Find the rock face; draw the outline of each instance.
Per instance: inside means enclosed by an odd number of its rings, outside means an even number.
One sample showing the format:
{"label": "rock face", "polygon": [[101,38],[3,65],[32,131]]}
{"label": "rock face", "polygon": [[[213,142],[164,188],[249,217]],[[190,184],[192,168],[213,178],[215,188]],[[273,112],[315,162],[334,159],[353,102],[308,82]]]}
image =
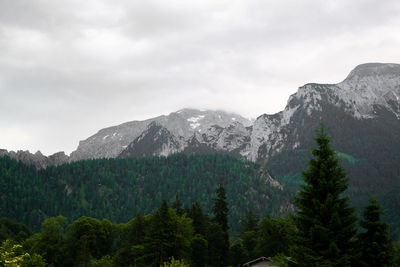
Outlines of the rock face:
{"label": "rock face", "polygon": [[[186,109],[143,121],[134,121],[103,129],[80,143],[76,151],[72,152],[69,159],[65,154],[57,154],[47,157],[40,153],[32,154],[26,151],[9,152],[10,156],[40,167],[85,159],[98,158],[132,157],[161,155],[166,156],[175,152],[196,153],[224,153],[267,164],[271,158],[286,151],[306,149],[313,145],[314,130],[324,123],[327,127],[335,143],[341,149],[347,151],[351,148],[361,155],[360,145],[378,151],[386,150],[393,151],[393,147],[398,147],[400,138],[400,64],[367,63],[356,67],[345,80],[337,84],[307,84],[299,88],[297,92],[290,97],[284,110],[272,115],[260,115],[254,122],[239,115],[221,111]],[[387,156],[397,158],[399,153],[393,156],[391,151]]]}
{"label": "rock face", "polygon": [[[314,130],[319,127],[321,123],[325,124],[336,143],[340,143],[339,148],[347,151],[349,147],[354,147],[354,151],[359,151],[355,144],[355,139],[359,139],[358,145],[363,142],[371,143],[371,139],[376,138],[373,145],[369,143],[371,149],[386,147],[389,151],[391,146],[397,146],[400,132],[400,65],[396,64],[388,64],[370,63],[357,66],[344,81],[337,84],[307,84],[299,88],[297,93],[290,96],[287,105],[283,111],[272,115],[265,114],[260,116],[252,123],[237,116],[234,121],[228,117],[218,121],[220,114],[207,111],[208,115],[206,121],[203,113],[193,110],[185,110],[170,114],[164,121],[158,120],[165,128],[163,132],[165,141],[164,146],[158,144],[158,148],[154,149],[149,145],[147,155],[165,155],[176,152],[199,153],[228,153],[235,156],[244,157],[252,161],[267,163],[271,157],[285,151],[300,149],[308,149],[313,143]],[[133,150],[143,150],[143,141],[138,148],[138,140],[134,140],[119,156],[136,155]],[[151,132],[147,128],[138,139]],[[175,118],[184,115],[182,119],[175,122]],[[172,121],[176,123],[165,123]]]}
{"label": "rock face", "polygon": [[7,156],[11,158],[16,160],[21,161],[29,165],[34,165],[38,169],[42,169],[48,166],[59,165],[69,162],[69,157],[63,152],[59,152],[49,156],[45,156],[38,150],[34,155],[28,151],[24,151],[20,150],[16,152],[12,151],[8,151],[4,149],[0,149],[0,157]]}
{"label": "rock face", "polygon": [[196,152],[198,144],[206,145],[208,151],[225,151],[230,152],[238,148],[235,146],[242,142],[239,138],[246,138],[242,135],[248,136],[248,131],[245,129],[253,123],[251,121],[239,115],[222,111],[203,111],[192,109],[184,109],[165,116],[161,116],[151,119],[143,121],[135,121],[104,129],[80,143],[77,150],[71,153],[71,161],[90,158],[106,158],[135,156],[166,155],[177,152],[190,151]]}
{"label": "rock face", "polygon": [[[261,115],[254,123],[251,138],[251,150],[249,159],[257,161],[267,162],[270,157],[284,150],[290,150],[311,147],[313,142],[314,131],[322,123],[327,127],[334,141],[342,146],[354,139],[369,140],[373,137],[377,139],[375,143],[384,146],[397,145],[400,131],[400,64],[387,64],[371,63],[357,66],[342,83],[334,84],[307,84],[299,88],[298,92],[289,98],[287,106],[283,111],[273,115]],[[384,139],[385,144],[381,143]]]}

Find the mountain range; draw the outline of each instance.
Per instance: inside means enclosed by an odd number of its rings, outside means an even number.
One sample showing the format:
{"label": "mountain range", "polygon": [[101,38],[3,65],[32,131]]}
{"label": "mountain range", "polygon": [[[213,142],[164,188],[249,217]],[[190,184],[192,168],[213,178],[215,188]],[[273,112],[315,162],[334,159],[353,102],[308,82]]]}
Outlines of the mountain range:
{"label": "mountain range", "polygon": [[[355,206],[362,207],[371,194],[375,194],[386,211],[386,220],[391,223],[396,235],[400,237],[400,215],[397,211],[400,206],[400,64],[367,63],[357,66],[342,82],[335,84],[322,84],[310,83],[300,87],[296,93],[290,96],[284,110],[275,114],[264,114],[252,121],[237,114],[221,111],[186,109],[142,121],[133,121],[102,129],[95,134],[80,142],[76,150],[67,156],[63,151],[47,157],[38,151],[34,155],[28,151],[14,151],[0,150],[0,157],[7,155],[11,158],[33,165],[39,170],[50,166],[89,159],[112,158],[133,158],[155,156],[166,156],[180,152],[187,154],[226,154],[255,162],[261,166],[269,178],[269,183],[275,184],[285,195],[279,201],[280,206],[290,207],[290,200],[301,182],[301,172],[307,168],[307,162],[311,156],[310,149],[316,145],[313,139],[316,129],[324,125],[332,139],[331,146],[335,149],[348,176],[350,186],[347,192]],[[291,211],[285,207],[284,212]]]}
{"label": "mountain range", "polygon": [[[32,154],[28,151],[12,151],[0,150],[0,155],[8,155],[12,158],[34,165],[39,168],[85,159],[168,155],[176,152],[195,153],[224,153],[258,162],[268,163],[271,157],[282,152],[310,148],[314,131],[321,123],[325,124],[336,142],[346,142],[353,138],[365,139],[366,133],[376,134],[375,146],[379,144],[389,149],[398,144],[400,121],[400,64],[367,63],[357,66],[344,81],[337,84],[307,84],[299,88],[296,94],[291,95],[284,110],[275,114],[263,114],[253,121],[236,114],[223,111],[184,109],[179,111],[142,121],[133,121],[102,129],[95,134],[80,142],[76,150],[68,157],[63,151],[47,157],[38,152]],[[383,144],[378,140],[383,138],[390,142]]]}

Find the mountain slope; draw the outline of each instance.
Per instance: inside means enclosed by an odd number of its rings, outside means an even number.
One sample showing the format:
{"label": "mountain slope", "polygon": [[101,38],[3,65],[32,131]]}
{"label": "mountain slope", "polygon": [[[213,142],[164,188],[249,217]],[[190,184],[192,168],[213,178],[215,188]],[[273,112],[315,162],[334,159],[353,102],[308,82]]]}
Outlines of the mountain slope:
{"label": "mountain slope", "polygon": [[14,151],[8,151],[4,149],[0,149],[0,158],[6,156],[7,156],[18,161],[22,161],[26,164],[33,165],[38,169],[42,169],[51,166],[57,166],[69,162],[69,157],[63,152],[58,152],[52,155],[48,156],[43,155],[39,150],[34,155],[28,151],[22,151],[20,150],[16,152]]}
{"label": "mountain slope", "polygon": [[225,187],[230,211],[229,216],[233,231],[238,230],[238,222],[249,210],[260,216],[279,214],[290,207],[285,202],[281,202],[282,187],[265,172],[258,164],[224,155],[195,155],[175,154],[168,157],[154,157],[130,159],[101,159],[81,161],[52,167],[37,171],[33,166],[29,166],[6,157],[0,158],[0,217],[7,217],[24,223],[36,229],[40,228],[40,224],[46,217],[62,215],[74,220],[82,216],[88,216],[100,219],[107,218],[116,223],[127,222],[139,212],[146,214],[153,212],[160,206],[163,199],[171,203],[177,193],[185,205],[190,205],[197,200],[208,212],[212,206],[215,188],[221,183]]}
{"label": "mountain slope", "polygon": [[[154,129],[150,130],[154,123],[166,129],[171,137],[164,140],[175,139],[180,145],[176,144],[176,149],[171,150],[171,152],[183,151],[186,144],[190,141],[193,136],[201,136],[201,134],[208,131],[212,127],[218,127],[225,128],[235,122],[240,125],[247,126],[251,125],[251,121],[236,114],[219,111],[203,111],[192,109],[185,109],[172,113],[167,116],[161,116],[143,121],[136,121],[130,122],[100,130],[98,133],[81,142],[76,151],[71,153],[71,161],[93,158],[113,158],[119,155],[133,142],[140,136],[147,133],[153,134]],[[145,154],[153,154],[149,146],[149,150]],[[122,155],[128,154],[124,152]]]}

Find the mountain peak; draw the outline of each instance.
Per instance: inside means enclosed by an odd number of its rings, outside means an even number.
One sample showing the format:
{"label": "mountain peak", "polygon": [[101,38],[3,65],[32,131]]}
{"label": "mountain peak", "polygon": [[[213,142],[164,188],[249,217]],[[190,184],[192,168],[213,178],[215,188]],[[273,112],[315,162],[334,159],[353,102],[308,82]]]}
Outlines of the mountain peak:
{"label": "mountain peak", "polygon": [[375,76],[400,75],[400,64],[388,63],[364,63],[366,64],[361,64],[355,67],[350,73],[345,80],[346,81],[355,79],[360,78]]}

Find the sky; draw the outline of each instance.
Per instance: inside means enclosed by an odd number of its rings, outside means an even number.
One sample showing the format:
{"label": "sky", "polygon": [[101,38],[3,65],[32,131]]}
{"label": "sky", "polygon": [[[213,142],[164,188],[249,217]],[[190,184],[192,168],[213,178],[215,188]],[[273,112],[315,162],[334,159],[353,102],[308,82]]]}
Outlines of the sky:
{"label": "sky", "polygon": [[84,140],[102,128],[134,120],[141,120],[176,111],[182,108],[217,109],[235,112],[251,119],[265,113],[272,114],[284,109],[289,96],[305,83],[336,83],[342,81],[356,65],[369,62],[400,63],[400,0],[273,0],[198,0],[148,0],[144,1],[80,0],[0,0],[0,149],[39,151],[46,155],[61,151],[68,153],[76,149],[80,140]]}

